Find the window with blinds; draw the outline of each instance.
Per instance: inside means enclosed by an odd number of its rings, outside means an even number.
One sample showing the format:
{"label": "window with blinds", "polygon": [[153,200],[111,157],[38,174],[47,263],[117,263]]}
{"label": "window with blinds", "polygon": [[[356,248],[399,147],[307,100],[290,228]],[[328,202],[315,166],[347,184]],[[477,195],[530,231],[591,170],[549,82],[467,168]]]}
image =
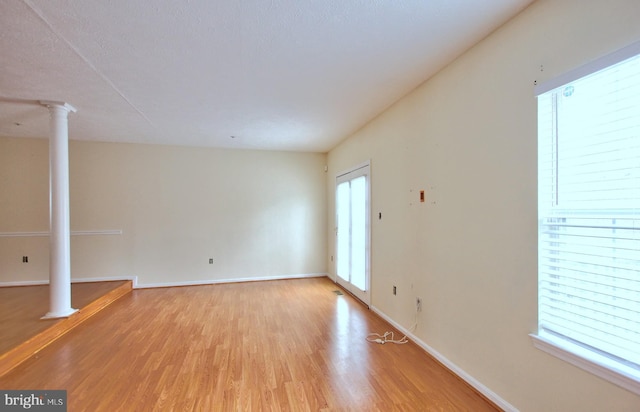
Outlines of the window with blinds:
{"label": "window with blinds", "polygon": [[539,221],[538,280],[538,335],[583,356],[590,357],[640,383],[640,55],[636,55],[581,76],[549,87],[538,96],[538,215]]}

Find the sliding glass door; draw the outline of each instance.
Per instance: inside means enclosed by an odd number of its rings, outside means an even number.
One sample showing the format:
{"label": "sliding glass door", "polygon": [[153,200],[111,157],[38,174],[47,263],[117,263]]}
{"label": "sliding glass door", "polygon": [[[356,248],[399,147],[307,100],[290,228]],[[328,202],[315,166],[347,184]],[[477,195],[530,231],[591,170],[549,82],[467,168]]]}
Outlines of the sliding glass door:
{"label": "sliding glass door", "polygon": [[368,305],[370,300],[369,257],[369,242],[370,236],[369,232],[370,212],[369,202],[370,168],[368,163],[338,176],[336,182],[336,265],[337,281],[354,295]]}

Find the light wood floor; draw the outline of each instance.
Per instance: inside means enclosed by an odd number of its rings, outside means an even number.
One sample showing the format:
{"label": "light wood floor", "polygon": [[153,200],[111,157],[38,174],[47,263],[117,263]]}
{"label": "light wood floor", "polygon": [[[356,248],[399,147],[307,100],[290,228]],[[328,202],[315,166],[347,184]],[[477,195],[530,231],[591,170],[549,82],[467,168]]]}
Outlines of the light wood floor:
{"label": "light wood floor", "polygon": [[367,333],[391,330],[387,324],[348,295],[339,296],[332,292],[339,288],[326,278],[307,279],[156,289],[134,290],[88,320],[0,379],[0,389],[67,389],[70,411],[240,411],[291,411],[342,410],[365,411],[496,411],[493,406],[412,343],[404,345],[378,345],[365,341]]}
{"label": "light wood floor", "polygon": [[[34,286],[4,287],[0,288],[0,337],[0,354],[5,352],[59,322],[61,319],[49,319],[45,320],[39,319],[49,311],[49,285],[35,285]],[[110,291],[122,285],[125,281],[72,283],[71,290],[72,307],[80,309]]]}

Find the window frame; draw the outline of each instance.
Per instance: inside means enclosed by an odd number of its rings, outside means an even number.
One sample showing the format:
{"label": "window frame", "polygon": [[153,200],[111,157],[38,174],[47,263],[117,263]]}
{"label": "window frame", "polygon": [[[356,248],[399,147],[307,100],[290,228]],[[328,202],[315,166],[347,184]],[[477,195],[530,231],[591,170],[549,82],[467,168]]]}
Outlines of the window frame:
{"label": "window frame", "polygon": [[[538,330],[530,335],[534,347],[626,389],[640,396],[640,370],[630,367],[582,346],[557,337],[545,331]],[[640,41],[632,44],[552,79],[535,86],[534,93],[538,96],[562,86],[633,57],[640,55]]]}

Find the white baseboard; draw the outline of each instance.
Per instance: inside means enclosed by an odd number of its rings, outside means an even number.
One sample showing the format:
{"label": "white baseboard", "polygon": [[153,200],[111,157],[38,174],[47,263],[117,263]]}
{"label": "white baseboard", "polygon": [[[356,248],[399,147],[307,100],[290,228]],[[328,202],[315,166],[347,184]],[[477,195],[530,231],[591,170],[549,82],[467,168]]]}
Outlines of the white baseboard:
{"label": "white baseboard", "polygon": [[370,309],[405,335],[438,361],[466,382],[484,396],[506,412],[518,412],[517,408],[510,404],[488,388],[452,362],[417,337],[407,329],[400,325],[381,311],[372,305]]}
{"label": "white baseboard", "polygon": [[304,274],[284,275],[260,277],[234,278],[205,280],[189,281],[175,282],[153,283],[138,284],[133,286],[135,289],[156,288],[170,287],[193,286],[217,284],[262,281],[296,279],[307,278],[326,277],[329,275],[325,273],[313,273],[309,274]]}
{"label": "white baseboard", "polygon": [[71,283],[82,283],[99,282],[120,281],[124,281],[128,280],[132,281],[133,287],[136,288],[138,276],[130,276],[128,277],[103,277],[87,278],[83,278],[71,279]]}
{"label": "white baseboard", "polygon": [[[110,281],[131,280],[135,289],[170,287],[191,286],[228,283],[262,281],[279,280],[309,278],[322,277],[327,277],[328,273],[312,273],[310,274],[303,274],[283,275],[260,277],[232,278],[207,280],[186,281],[174,282],[154,283],[138,284],[138,276],[122,277],[106,277],[84,278],[72,278],[71,283],[105,282]],[[31,281],[20,281],[0,282],[0,287],[30,286],[39,285],[44,285],[49,284],[49,280],[33,280]]]}
{"label": "white baseboard", "polygon": [[[137,282],[137,276],[133,276],[131,277],[108,277],[86,278],[72,278],[70,283],[78,283],[101,282],[131,280],[135,289]],[[49,280],[34,280],[32,281],[22,281],[0,282],[0,287],[32,286],[41,285],[45,285],[49,284]]]}

